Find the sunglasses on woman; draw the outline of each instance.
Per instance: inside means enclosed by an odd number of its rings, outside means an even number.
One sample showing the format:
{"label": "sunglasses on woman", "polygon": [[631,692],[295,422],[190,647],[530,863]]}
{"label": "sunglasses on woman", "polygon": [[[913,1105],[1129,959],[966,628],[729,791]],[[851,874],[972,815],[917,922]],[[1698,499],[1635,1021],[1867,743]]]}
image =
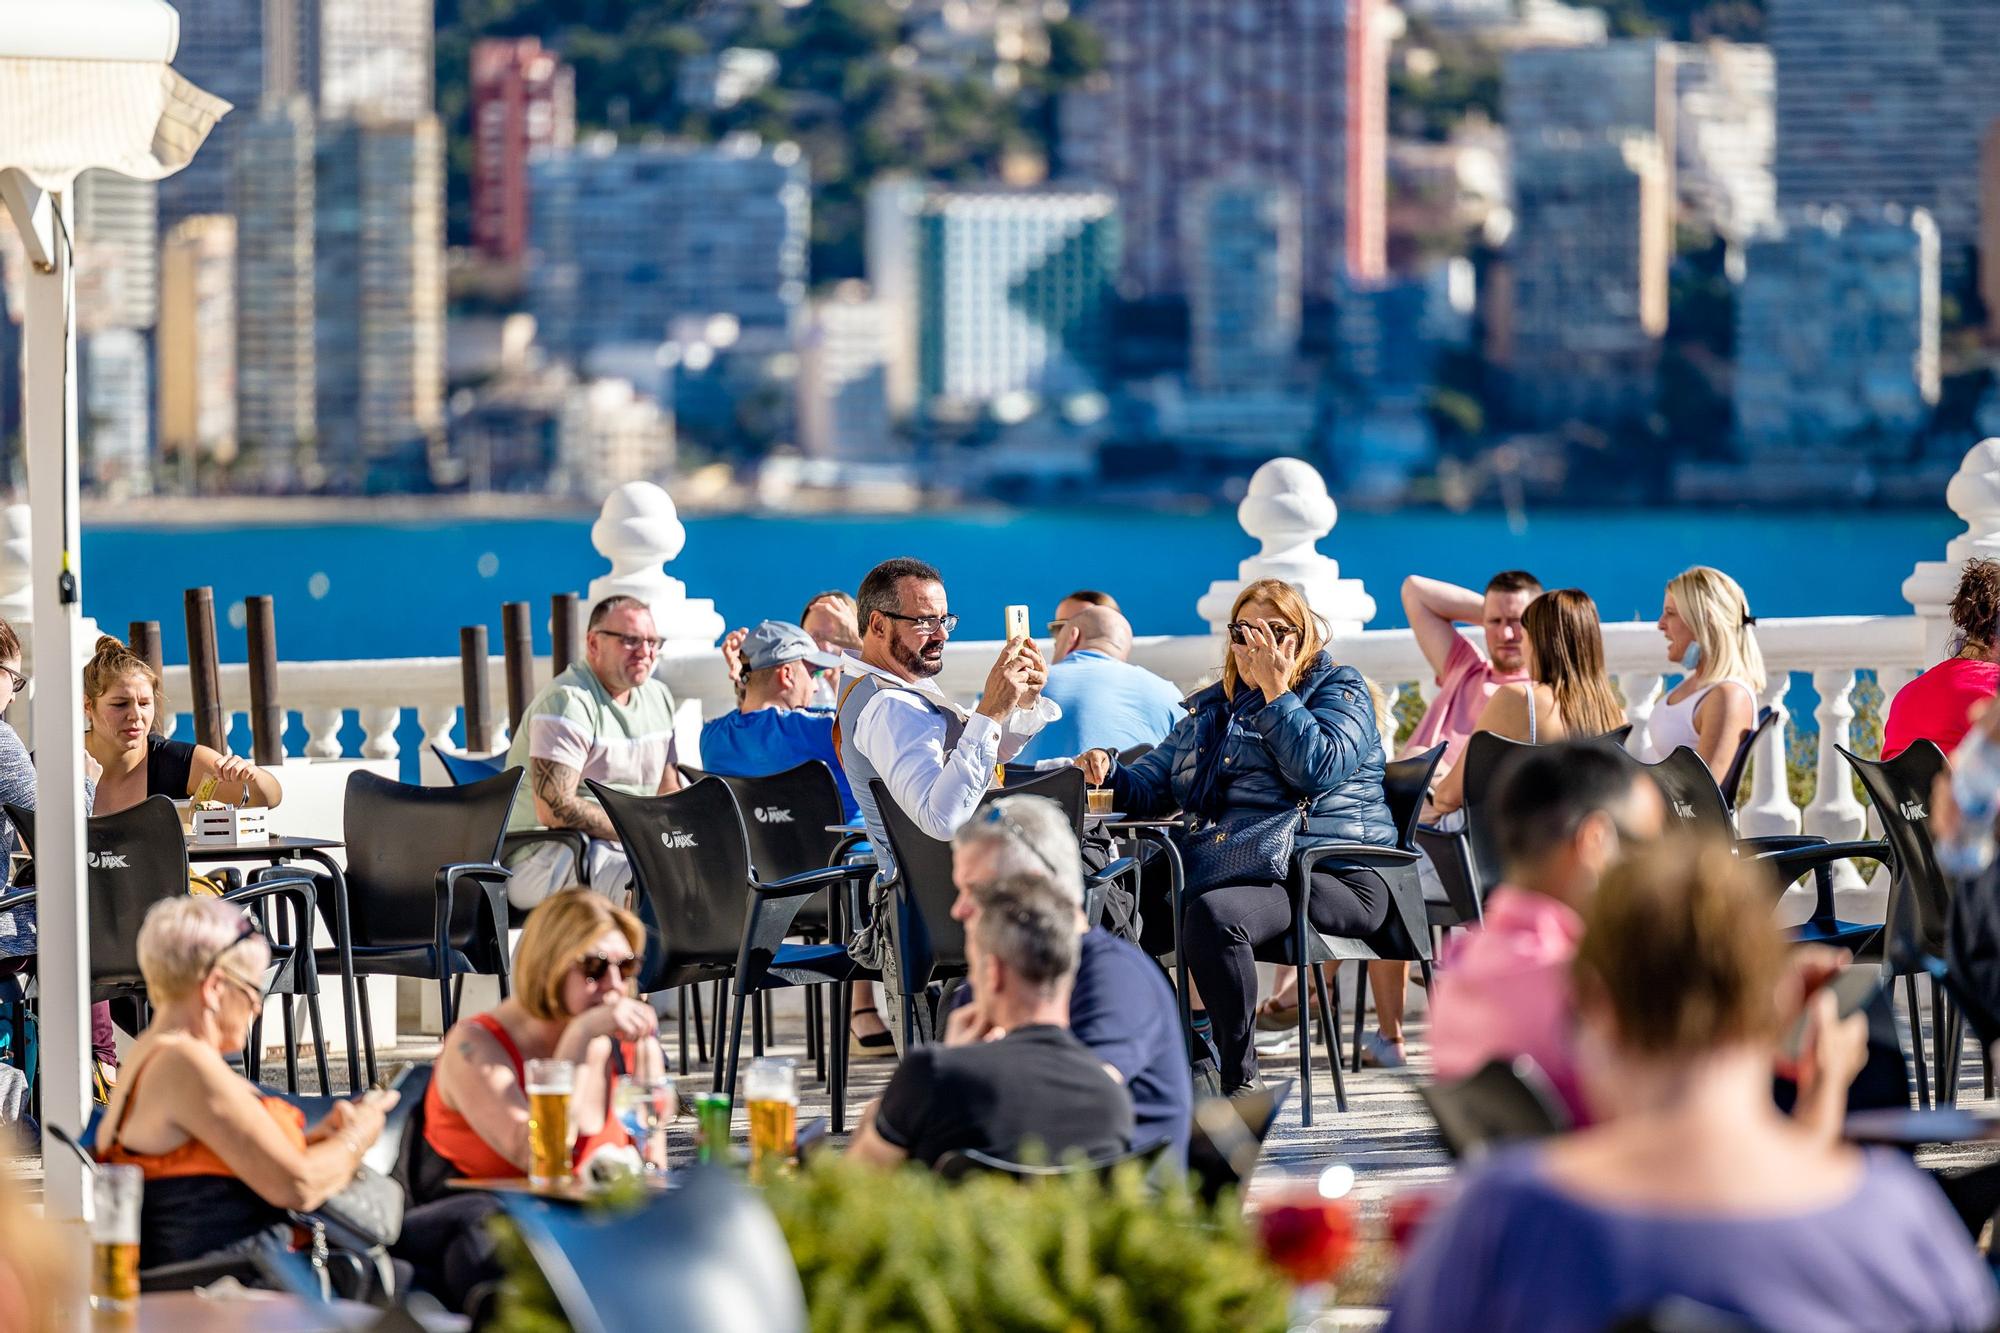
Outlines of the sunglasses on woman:
{"label": "sunglasses on woman", "polygon": [[[1231,644],[1243,645],[1249,642],[1248,631],[1255,627],[1253,622],[1233,621],[1226,626]],[[1279,641],[1298,637],[1299,629],[1281,622],[1271,622],[1268,627],[1271,634]]]}
{"label": "sunglasses on woman", "polygon": [[603,980],[614,967],[622,979],[629,982],[635,978],[640,966],[640,959],[633,955],[615,962],[605,954],[593,953],[581,957],[576,965],[586,980],[596,984]]}

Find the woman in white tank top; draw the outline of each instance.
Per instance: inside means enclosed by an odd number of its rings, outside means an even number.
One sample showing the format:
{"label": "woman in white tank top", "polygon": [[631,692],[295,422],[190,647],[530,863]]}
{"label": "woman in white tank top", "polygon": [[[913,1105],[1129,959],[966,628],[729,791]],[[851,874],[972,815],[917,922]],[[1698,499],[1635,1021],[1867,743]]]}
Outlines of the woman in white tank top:
{"label": "woman in white tank top", "polygon": [[1719,781],[1725,775],[1743,738],[1754,728],[1759,696],[1765,684],[1764,668],[1745,594],[1737,582],[1718,570],[1697,565],[1668,583],[1658,627],[1666,638],[1667,656],[1688,673],[1658,705],[1649,719],[1640,758],[1655,763],[1683,745],[1696,751]]}

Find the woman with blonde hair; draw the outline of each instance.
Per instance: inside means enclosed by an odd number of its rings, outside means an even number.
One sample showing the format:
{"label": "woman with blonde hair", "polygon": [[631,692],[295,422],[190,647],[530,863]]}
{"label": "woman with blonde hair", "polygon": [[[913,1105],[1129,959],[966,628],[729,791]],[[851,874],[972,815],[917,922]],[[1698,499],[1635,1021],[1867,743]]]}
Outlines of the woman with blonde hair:
{"label": "woman with blonde hair", "polygon": [[654,1010],[632,991],[644,950],[644,930],[638,918],[586,888],[571,887],[548,897],[528,916],[513,962],[513,994],[494,1010],[458,1021],[448,1034],[425,1097],[424,1145],[411,1185],[418,1199],[435,1198],[448,1178],[525,1177],[530,1161],[526,1061],[550,1058],[568,1060],[576,1067],[571,1109],[575,1161],[580,1164],[602,1148],[633,1146],[613,1110],[613,1083],[623,1074],[650,1081],[665,1074]]}
{"label": "woman with blonde hair", "polygon": [[1725,776],[1740,744],[1755,726],[1758,699],[1767,682],[1763,658],[1752,629],[1755,623],[1742,588],[1729,575],[1710,567],[1696,565],[1668,583],[1658,627],[1666,640],[1667,656],[1687,673],[1680,683],[1657,704],[1648,721],[1640,758],[1655,763],[1682,746],[1695,750],[1718,780]]}
{"label": "woman with blonde hair", "polygon": [[[1488,701],[1473,729],[1532,744],[1601,735],[1623,725],[1625,715],[1606,672],[1602,632],[1594,601],[1578,588],[1548,590],[1530,602],[1522,616],[1529,681],[1501,686]],[[1464,767],[1461,763],[1438,782],[1433,797],[1433,812],[1442,815],[1463,807]]]}
{"label": "woman with blonde hair", "polygon": [[[1117,808],[1143,818],[1184,809],[1206,825],[1189,843],[1225,845],[1248,863],[1272,849],[1271,863],[1201,884],[1201,863],[1193,846],[1186,857],[1189,892],[1182,941],[1219,1050],[1221,1084],[1229,1092],[1258,1085],[1251,1021],[1258,988],[1253,949],[1290,929],[1291,909],[1280,853],[1329,841],[1392,846],[1397,841],[1383,789],[1384,749],[1367,686],[1357,669],[1336,664],[1325,650],[1325,630],[1297,590],[1281,580],[1260,580],[1241,590],[1232,609],[1221,681],[1189,697],[1189,712],[1157,748],[1127,767],[1107,750],[1091,750],[1077,760],[1094,783],[1111,785]],[[1308,912],[1314,927],[1328,934],[1367,939],[1382,929],[1392,906],[1386,881],[1373,870],[1324,865],[1313,873]]]}
{"label": "woman with blonde hair", "polygon": [[101,815],[125,810],[158,793],[178,800],[194,795],[209,778],[217,779],[219,799],[242,805],[276,807],[283,796],[276,776],[238,756],[225,754],[203,745],[169,739],[155,734],[152,727],[164,699],[159,678],[149,663],[114,636],[101,636],[83,674],[86,754],[102,768],[92,812]]}

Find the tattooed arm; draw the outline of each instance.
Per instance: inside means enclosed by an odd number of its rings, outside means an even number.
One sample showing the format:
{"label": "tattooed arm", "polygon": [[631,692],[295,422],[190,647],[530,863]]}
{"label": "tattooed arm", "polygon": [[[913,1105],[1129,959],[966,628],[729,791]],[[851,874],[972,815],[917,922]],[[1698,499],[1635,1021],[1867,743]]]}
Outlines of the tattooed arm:
{"label": "tattooed arm", "polygon": [[549,828],[579,829],[592,837],[612,842],[617,842],[616,832],[601,807],[580,795],[581,774],[579,770],[548,759],[531,758],[528,764],[537,820]]}

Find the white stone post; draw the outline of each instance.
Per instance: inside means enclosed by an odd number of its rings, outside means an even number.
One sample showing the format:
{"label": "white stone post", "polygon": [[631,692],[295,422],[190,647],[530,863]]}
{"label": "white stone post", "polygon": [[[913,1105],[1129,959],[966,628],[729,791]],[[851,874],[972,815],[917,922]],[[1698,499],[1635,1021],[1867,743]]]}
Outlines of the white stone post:
{"label": "white stone post", "polygon": [[1790,682],[1789,671],[1773,667],[1759,702],[1761,708],[1768,707],[1776,714],[1773,723],[1756,742],[1752,751],[1751,794],[1737,809],[1738,833],[1746,837],[1785,835],[1800,833],[1800,811],[1790,798],[1788,778],[1786,696]]}
{"label": "white stone post", "polygon": [[659,634],[668,641],[661,659],[678,651],[712,649],[724,632],[724,622],[709,599],[689,599],[683,582],[666,574],[663,566],[678,556],[687,539],[674,502],[665,490],[649,482],[629,482],[612,491],[591,531],[594,548],[612,564],[611,573],[593,580],[586,595],[586,608],[612,595],[635,595],[651,607]]}
{"label": "white stone post", "polygon": [[1263,544],[1259,554],[1240,562],[1237,579],[1215,581],[1197,605],[1198,612],[1219,635],[1225,629],[1235,598],[1248,583],[1267,578],[1282,579],[1299,590],[1311,608],[1327,622],[1331,640],[1358,633],[1375,614],[1376,605],[1360,580],[1340,578],[1338,561],[1320,553],[1316,543],[1333,531],[1338,511],[1319,472],[1303,460],[1283,458],[1271,460],[1258,468],[1236,513],[1244,530]]}
{"label": "white stone post", "polygon": [[1658,672],[1628,672],[1617,675],[1617,682],[1626,702],[1626,717],[1632,728],[1626,748],[1636,755],[1646,736],[1650,718],[1663,694],[1664,676]]}
{"label": "white stone post", "polygon": [[1902,586],[1903,595],[1911,603],[1923,625],[1926,661],[1934,663],[1945,658],[1951,626],[1948,609],[1966,561],[1978,556],[2000,559],[2000,438],[1988,438],[1970,449],[1948,486],[1946,497],[1950,509],[1967,524],[1967,530],[1947,544],[1944,560],[1920,562]]}

